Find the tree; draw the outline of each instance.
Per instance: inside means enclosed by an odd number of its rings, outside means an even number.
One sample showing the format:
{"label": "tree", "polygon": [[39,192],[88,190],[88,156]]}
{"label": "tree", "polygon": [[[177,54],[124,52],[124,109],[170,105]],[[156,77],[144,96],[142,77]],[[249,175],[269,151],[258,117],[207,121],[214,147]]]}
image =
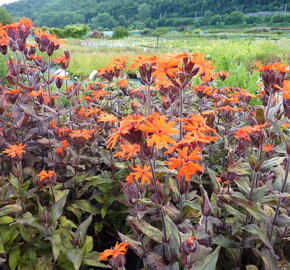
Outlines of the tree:
{"label": "tree", "polygon": [[0,7],[0,23],[4,24],[8,24],[12,22],[13,20],[13,19],[9,13],[3,8]]}
{"label": "tree", "polygon": [[233,24],[237,24],[242,23],[245,21],[245,17],[243,13],[239,11],[235,11],[231,13],[226,16],[226,20],[225,23],[229,25]]}
{"label": "tree", "polygon": [[114,28],[112,27],[116,26],[116,21],[110,14],[106,13],[101,13],[94,17],[93,17],[91,21],[94,27],[109,28]]}
{"label": "tree", "polygon": [[127,37],[129,34],[128,28],[127,30],[126,28],[122,26],[119,26],[114,28],[113,37],[114,38],[116,39],[121,38]]}
{"label": "tree", "polygon": [[150,5],[146,3],[142,3],[142,4],[138,6],[138,18],[143,22],[144,22],[151,18],[151,7]]}

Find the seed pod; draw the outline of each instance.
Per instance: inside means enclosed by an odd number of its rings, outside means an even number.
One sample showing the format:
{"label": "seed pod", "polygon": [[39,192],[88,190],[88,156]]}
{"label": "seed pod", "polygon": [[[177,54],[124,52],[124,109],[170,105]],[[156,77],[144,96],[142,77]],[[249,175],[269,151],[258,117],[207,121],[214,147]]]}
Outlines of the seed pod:
{"label": "seed pod", "polygon": [[202,214],[206,217],[210,216],[212,209],[212,207],[207,193],[202,186],[200,186],[201,192],[203,197],[201,202],[202,210]]}

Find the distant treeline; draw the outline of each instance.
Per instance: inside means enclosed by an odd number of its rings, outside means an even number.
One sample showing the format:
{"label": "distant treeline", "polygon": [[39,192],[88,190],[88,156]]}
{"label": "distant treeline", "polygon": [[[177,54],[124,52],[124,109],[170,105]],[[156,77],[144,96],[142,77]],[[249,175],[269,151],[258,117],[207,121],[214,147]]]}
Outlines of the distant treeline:
{"label": "distant treeline", "polygon": [[271,22],[290,23],[289,15],[277,14],[269,16],[246,16],[243,14],[264,11],[285,11],[290,10],[290,0],[194,0],[99,0],[32,0],[21,0],[4,6],[14,17],[20,17],[24,16],[32,18],[36,25],[52,27],[62,27],[73,24],[86,24],[94,28],[112,28],[119,25],[122,26],[136,28],[152,28],[164,26],[171,26],[194,25],[198,26],[207,25],[221,25],[246,23],[251,24],[267,22]]}

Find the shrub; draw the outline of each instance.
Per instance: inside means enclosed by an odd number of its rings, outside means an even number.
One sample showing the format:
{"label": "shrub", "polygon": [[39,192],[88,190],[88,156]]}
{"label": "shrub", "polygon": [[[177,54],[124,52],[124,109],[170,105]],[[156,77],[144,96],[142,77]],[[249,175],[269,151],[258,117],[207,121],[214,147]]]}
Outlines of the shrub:
{"label": "shrub", "polygon": [[123,38],[128,36],[129,34],[128,28],[127,30],[125,27],[119,26],[117,27],[114,28],[113,36],[111,36],[115,39]]}
{"label": "shrub", "polygon": [[89,27],[85,25],[66,25],[64,29],[53,27],[52,28],[46,27],[42,27],[43,30],[53,34],[60,38],[79,38],[79,39],[83,37],[88,33],[89,29]]}
{"label": "shrub", "polygon": [[244,14],[242,12],[238,11],[235,11],[229,14],[224,18],[226,18],[225,23],[229,25],[234,24],[236,24],[243,23],[243,22],[245,19]]}

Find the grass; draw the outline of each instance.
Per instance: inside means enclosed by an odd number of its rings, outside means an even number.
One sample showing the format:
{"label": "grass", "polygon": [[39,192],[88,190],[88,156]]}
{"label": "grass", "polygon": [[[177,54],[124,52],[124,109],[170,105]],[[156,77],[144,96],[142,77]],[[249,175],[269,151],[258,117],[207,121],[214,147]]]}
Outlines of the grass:
{"label": "grass", "polygon": [[290,58],[290,51],[289,53],[290,42],[290,38],[282,38],[278,40],[250,39],[233,39],[229,40],[219,39],[209,39],[194,37],[196,38],[172,39],[160,38],[159,45],[159,49],[154,48],[156,42],[156,38],[144,38],[131,37],[118,41],[106,41],[106,43],[98,40],[94,41],[94,46],[82,46],[80,41],[72,40],[68,41],[64,48],[70,50],[72,54],[72,61],[70,71],[76,75],[88,75],[93,69],[104,67],[113,57],[127,55],[130,61],[140,55],[148,55],[165,53],[176,50],[181,51],[199,52],[207,56],[207,58],[213,61],[217,69],[231,71],[235,66],[240,65],[244,66],[248,72],[254,67],[254,61],[260,61],[264,63],[276,61],[289,62]]}
{"label": "grass", "polygon": [[112,58],[119,56],[128,56],[129,62],[141,55],[157,55],[174,51],[200,52],[205,55],[208,59],[213,61],[217,70],[222,70],[230,72],[231,76],[229,76],[225,82],[225,86],[234,86],[244,88],[253,94],[257,89],[257,82],[259,78],[258,72],[252,72],[254,66],[254,62],[259,61],[265,63],[279,61],[286,63],[290,61],[290,51],[289,53],[290,42],[290,38],[282,38],[275,40],[253,38],[249,39],[208,39],[200,37],[188,37],[184,36],[183,38],[160,38],[159,43],[159,48],[154,48],[156,45],[156,38],[152,37],[131,37],[120,40],[111,40],[106,41],[96,40],[91,42],[90,46],[83,46],[79,40],[68,40],[63,49],[70,49],[72,56],[69,71],[73,74],[79,76],[88,76],[94,69],[101,68],[110,62]]}

